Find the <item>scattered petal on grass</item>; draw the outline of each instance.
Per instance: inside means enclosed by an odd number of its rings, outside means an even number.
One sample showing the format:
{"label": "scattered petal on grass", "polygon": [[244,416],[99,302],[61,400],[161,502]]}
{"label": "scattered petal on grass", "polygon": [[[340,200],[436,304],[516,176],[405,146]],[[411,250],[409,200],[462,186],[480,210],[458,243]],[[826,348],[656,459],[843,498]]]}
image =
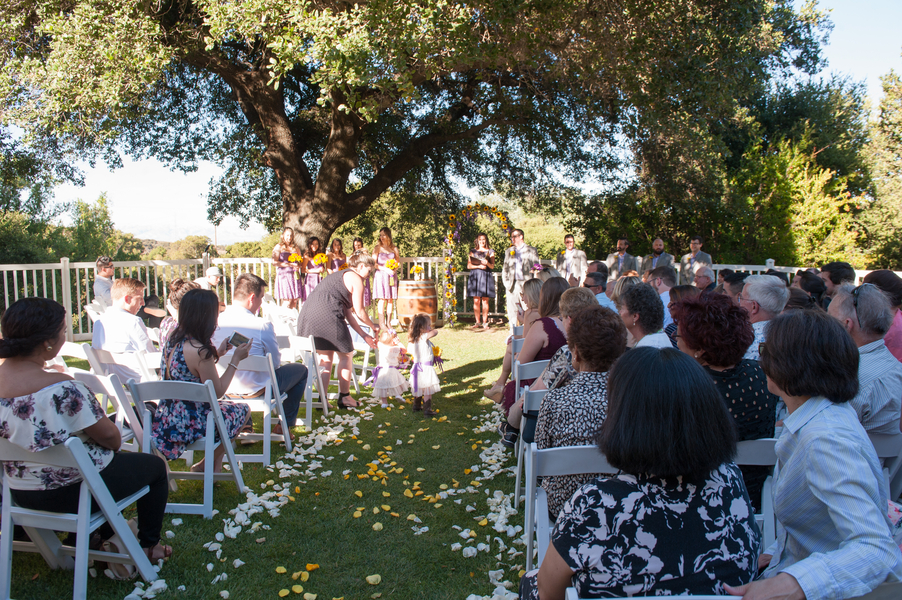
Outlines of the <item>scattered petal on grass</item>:
{"label": "scattered petal on grass", "polygon": [[290,594],[290,590],[286,589],[283,589],[278,592],[279,597],[283,597],[283,598],[289,595]]}
{"label": "scattered petal on grass", "polygon": [[362,512],[360,511],[356,511],[353,513],[353,517],[355,518],[359,518],[362,516]]}
{"label": "scattered petal on grass", "polygon": [[434,445],[433,444],[432,449],[436,450],[440,449],[441,446],[439,445]]}
{"label": "scattered petal on grass", "polygon": [[363,495],[362,491],[361,491],[358,490],[353,493],[358,497],[362,497]]}
{"label": "scattered petal on grass", "polygon": [[389,497],[391,496],[390,492],[383,491],[382,493],[383,497]]}
{"label": "scattered petal on grass", "polygon": [[259,544],[265,543],[267,538],[263,537],[261,538],[256,539],[256,542]]}
{"label": "scattered petal on grass", "polygon": [[304,599],[305,600],[316,600],[317,596],[316,594],[309,593],[305,593],[303,597]]}
{"label": "scattered petal on grass", "polygon": [[376,585],[380,584],[382,579],[380,574],[376,574],[365,577],[366,581],[371,585]]}
{"label": "scattered petal on grass", "polygon": [[413,498],[413,494],[410,489],[405,489],[404,492],[404,496],[409,498]]}
{"label": "scattered petal on grass", "polygon": [[383,527],[382,523],[378,522],[375,522],[372,527],[374,531],[380,531],[384,528]]}
{"label": "scattered petal on grass", "polygon": [[294,593],[298,594],[302,593],[304,588],[300,585],[295,584],[297,585],[293,585],[291,589]]}
{"label": "scattered petal on grass", "polygon": [[485,526],[488,524],[488,520],[487,518],[483,518],[478,524],[481,526]]}
{"label": "scattered petal on grass", "polygon": [[278,566],[275,570],[277,574],[284,574],[288,571],[287,570],[286,568],[282,566]]}
{"label": "scattered petal on grass", "polygon": [[205,568],[209,571],[207,572],[212,572],[212,571],[214,567],[212,563],[208,563]]}
{"label": "scattered petal on grass", "polygon": [[226,590],[222,590],[219,595],[225,600],[228,600],[229,596],[229,592]]}
{"label": "scattered petal on grass", "polygon": [[390,505],[381,505],[382,510],[385,511],[390,511],[391,508]]}
{"label": "scattered petal on grass", "polygon": [[175,533],[170,530],[166,530],[165,534],[168,539],[171,539],[175,537]]}
{"label": "scattered petal on grass", "polygon": [[417,470],[419,472],[423,472],[427,469],[420,467],[418,467]]}
{"label": "scattered petal on grass", "polygon": [[183,522],[184,521],[180,518],[174,518],[173,520],[172,518],[171,524],[174,526],[178,526],[182,524]]}
{"label": "scattered petal on grass", "polygon": [[307,565],[306,563],[306,569],[307,571],[311,571],[315,570],[319,568],[319,565],[317,564],[312,564],[308,563]]}

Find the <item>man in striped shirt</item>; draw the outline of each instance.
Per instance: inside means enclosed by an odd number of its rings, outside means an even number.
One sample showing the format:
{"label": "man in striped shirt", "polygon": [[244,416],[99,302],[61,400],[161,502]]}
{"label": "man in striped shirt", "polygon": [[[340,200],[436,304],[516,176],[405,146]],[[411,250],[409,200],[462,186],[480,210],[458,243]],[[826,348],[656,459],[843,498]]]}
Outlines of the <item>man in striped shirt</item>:
{"label": "man in striped shirt", "polygon": [[892,308],[886,294],[873,284],[864,284],[857,287],[847,285],[837,288],[827,312],[839,321],[850,334],[859,350],[859,392],[851,402],[863,427],[870,433],[899,433],[902,416],[902,365],[887,349],[884,338],[893,321]]}

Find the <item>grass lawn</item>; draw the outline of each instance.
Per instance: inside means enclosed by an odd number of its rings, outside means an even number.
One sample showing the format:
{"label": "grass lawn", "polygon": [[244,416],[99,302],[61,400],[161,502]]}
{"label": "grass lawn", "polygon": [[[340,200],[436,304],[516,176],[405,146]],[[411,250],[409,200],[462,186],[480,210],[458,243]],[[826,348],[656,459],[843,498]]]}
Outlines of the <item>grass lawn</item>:
{"label": "grass lawn", "polygon": [[[230,511],[249,500],[230,483],[217,484],[213,506],[220,512],[210,521],[198,516],[166,515],[163,530],[173,532],[174,555],[160,572],[170,588],[157,597],[221,598],[227,590],[229,599],[278,599],[283,589],[291,599],[314,593],[319,600],[337,598],[467,598],[470,594],[491,596],[495,588],[488,573],[512,583],[514,592],[525,561],[519,532],[510,537],[504,525],[523,526],[522,509],[506,518],[514,484],[511,452],[502,451],[494,427],[500,415],[480,393],[499,373],[506,330],[481,333],[445,328],[434,339],[446,359],[442,392],[433,399],[440,415],[429,420],[411,411],[410,404],[387,411],[372,403],[361,413],[345,411],[317,419],[290,456],[281,445],[274,446],[274,461],[283,461],[283,469],[248,463],[242,470],[246,486],[257,496],[280,493],[292,496],[275,517],[264,511],[250,517],[251,524],[259,523],[257,531],[246,525],[235,539],[224,538],[219,556],[203,547],[223,530]],[[13,560],[12,595],[20,600],[70,597],[73,581],[71,572],[52,572],[37,554],[16,553]],[[134,589],[134,582],[115,582],[102,575],[89,581],[88,592],[92,599],[122,599]],[[179,491],[170,494],[170,501],[200,501],[201,482],[179,482]],[[465,557],[464,549],[482,544],[474,557]],[[380,574],[381,582],[373,586],[365,579]],[[473,530],[475,537],[461,538],[461,530]],[[226,580],[210,584],[220,574],[227,574]],[[238,448],[238,452],[256,451],[254,446]],[[384,477],[368,475],[368,471],[383,471]],[[236,558],[246,563],[237,568],[232,565]]]}

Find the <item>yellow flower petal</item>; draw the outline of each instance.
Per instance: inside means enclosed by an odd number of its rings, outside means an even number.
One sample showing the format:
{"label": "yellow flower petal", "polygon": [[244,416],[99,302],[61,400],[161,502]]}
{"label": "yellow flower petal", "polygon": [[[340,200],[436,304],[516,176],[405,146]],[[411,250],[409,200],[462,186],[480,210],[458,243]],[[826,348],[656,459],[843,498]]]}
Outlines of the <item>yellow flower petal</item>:
{"label": "yellow flower petal", "polygon": [[319,565],[317,564],[312,564],[308,563],[307,565],[306,563],[306,569],[307,571],[311,571],[315,570],[319,568]]}
{"label": "yellow flower petal", "polygon": [[485,526],[489,523],[488,522],[487,518],[483,518],[478,524],[481,526]]}
{"label": "yellow flower petal", "polygon": [[412,513],[407,516],[407,520],[409,521],[413,521],[417,518],[415,514]]}
{"label": "yellow flower petal", "polygon": [[309,580],[309,572],[305,571],[300,573],[300,577],[301,581],[305,582]]}
{"label": "yellow flower petal", "polygon": [[299,494],[300,492],[301,491],[299,486],[296,486],[294,491],[295,491],[296,494]]}
{"label": "yellow flower petal", "polygon": [[291,577],[292,577],[293,580],[296,580],[301,576],[302,572],[298,571],[300,572],[294,572]]}
{"label": "yellow flower petal", "polygon": [[283,598],[289,595],[290,593],[291,592],[287,589],[283,589],[278,592],[279,597],[283,597]]}
{"label": "yellow flower petal", "polygon": [[439,445],[433,445],[432,448],[433,449],[438,450],[436,449],[440,449],[441,446]]}
{"label": "yellow flower petal", "polygon": [[291,589],[294,593],[299,594],[303,593],[303,587],[300,585],[293,585]]}
{"label": "yellow flower petal", "polygon": [[368,583],[372,585],[377,585],[382,582],[380,581],[382,580],[381,575],[377,574],[373,574],[375,575],[370,575],[365,578],[367,582]]}
{"label": "yellow flower petal", "polygon": [[446,484],[442,484],[438,487],[443,490],[447,490],[449,486]]}
{"label": "yellow flower petal", "polygon": [[360,490],[354,492],[354,494],[358,497],[362,497],[363,494],[362,491],[358,491]]}
{"label": "yellow flower petal", "polygon": [[391,511],[390,515],[397,518],[397,517],[401,516],[398,513],[392,512]]}
{"label": "yellow flower petal", "polygon": [[413,493],[409,490],[411,489],[405,489],[404,493],[405,497],[411,498],[413,497]]}
{"label": "yellow flower petal", "polygon": [[284,567],[280,566],[275,569],[276,573],[281,574],[283,574],[287,572],[287,569]]}
{"label": "yellow flower petal", "polygon": [[416,469],[418,470],[416,471],[421,472],[423,472],[427,469],[420,467]]}
{"label": "yellow flower petal", "polygon": [[362,449],[366,451],[370,450],[371,448],[369,444],[364,444],[366,445],[363,445]]}
{"label": "yellow flower petal", "polygon": [[353,513],[353,517],[355,518],[359,518],[362,516],[362,512],[358,511],[356,511]]}
{"label": "yellow flower petal", "polygon": [[382,510],[385,511],[390,511],[390,508],[392,508],[388,505],[381,505]]}
{"label": "yellow flower petal", "polygon": [[374,531],[380,531],[383,529],[383,525],[379,522],[375,522],[372,527]]}
{"label": "yellow flower petal", "polygon": [[383,497],[390,497],[390,492],[384,491],[382,493]]}
{"label": "yellow flower petal", "polygon": [[316,600],[317,596],[316,594],[309,593],[305,593],[303,597],[304,599],[305,600]]}
{"label": "yellow flower petal", "polygon": [[379,514],[380,510],[378,507],[373,507],[373,514]]}

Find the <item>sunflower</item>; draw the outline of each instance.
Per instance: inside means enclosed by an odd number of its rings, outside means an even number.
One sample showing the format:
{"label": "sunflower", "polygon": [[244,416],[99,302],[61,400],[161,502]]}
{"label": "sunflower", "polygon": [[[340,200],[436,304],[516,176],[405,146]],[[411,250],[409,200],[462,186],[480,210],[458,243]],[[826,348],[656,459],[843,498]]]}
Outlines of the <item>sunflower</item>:
{"label": "sunflower", "polygon": [[456,272],[457,271],[456,267],[452,267],[451,269],[452,273]]}
{"label": "sunflower", "polygon": [[456,217],[454,214],[450,214],[452,215],[449,215],[449,219],[451,222],[455,221]]}
{"label": "sunflower", "polygon": [[444,259],[444,260],[446,263],[450,263],[451,262],[451,258],[450,256],[446,256]]}
{"label": "sunflower", "polygon": [[446,292],[446,298],[451,298],[451,294],[452,295],[450,291],[448,292]]}

